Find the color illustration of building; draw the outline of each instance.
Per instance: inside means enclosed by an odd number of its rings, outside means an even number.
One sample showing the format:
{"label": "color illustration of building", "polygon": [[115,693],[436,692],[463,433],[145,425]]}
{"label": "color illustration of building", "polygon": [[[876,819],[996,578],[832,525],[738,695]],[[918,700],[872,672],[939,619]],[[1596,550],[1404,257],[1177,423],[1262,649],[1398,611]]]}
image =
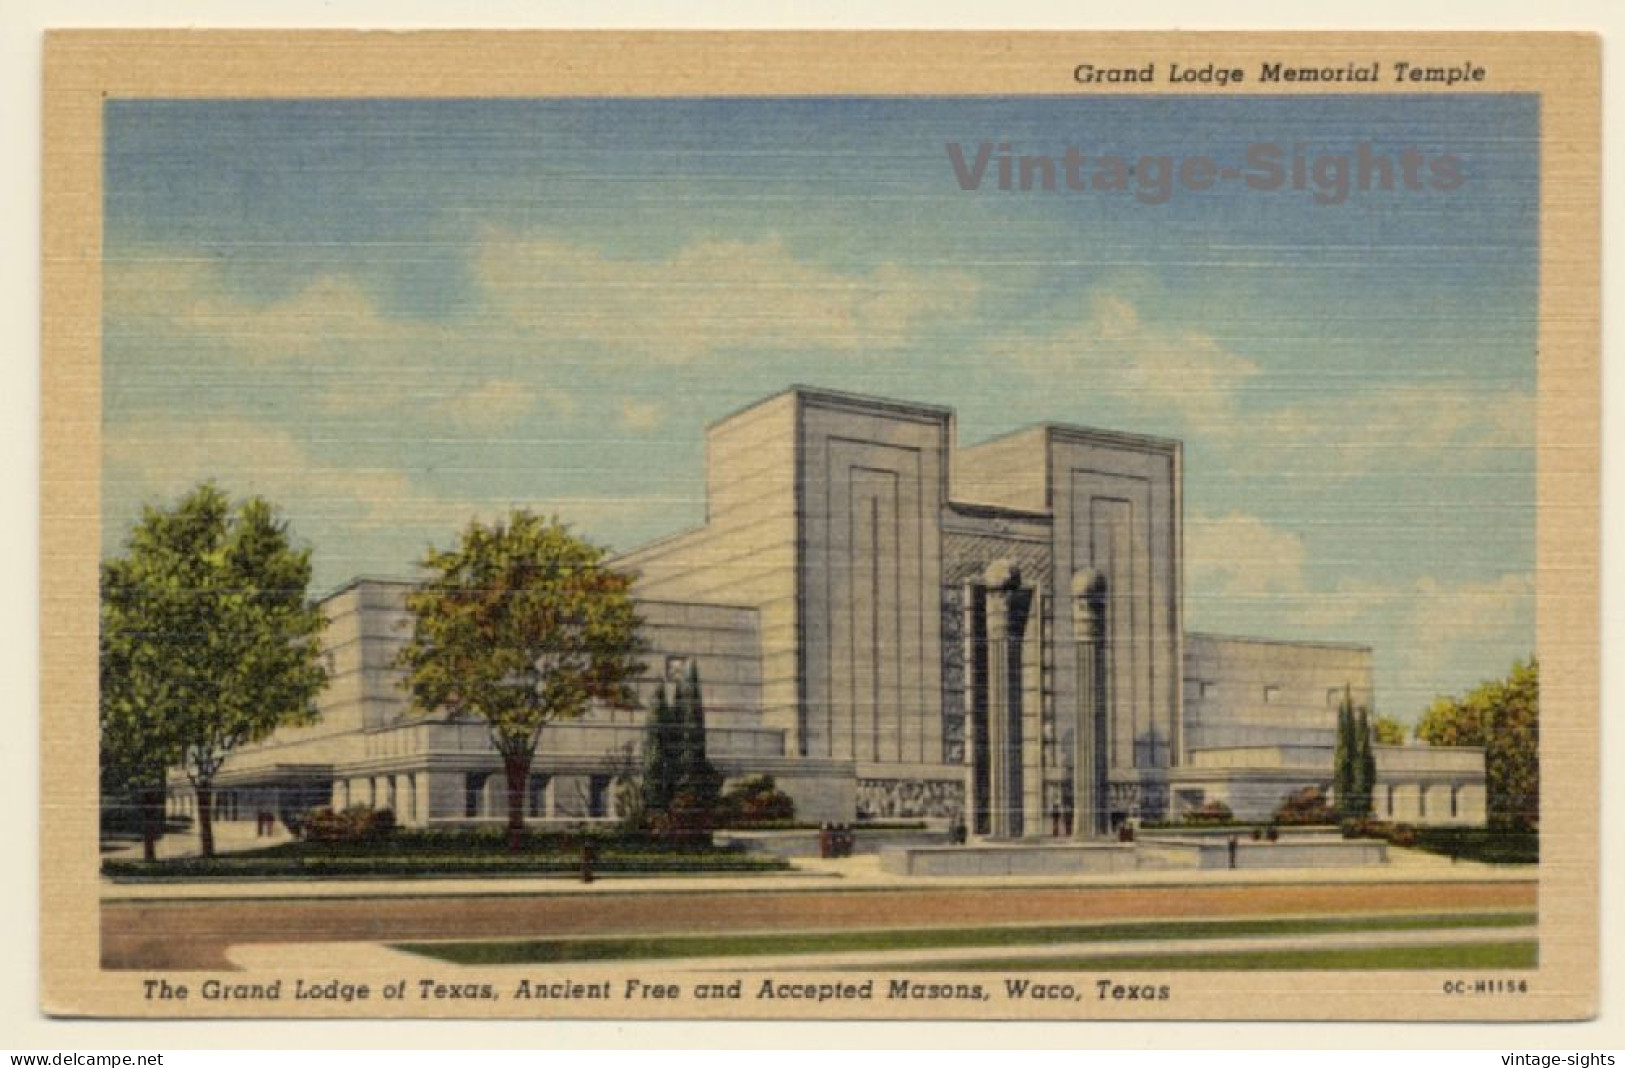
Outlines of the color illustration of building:
{"label": "color illustration of building", "polygon": [[[796,387],[726,417],[707,428],[705,524],[618,557],[614,565],[635,571],[647,666],[639,696],[697,663],[705,687],[708,756],[729,777],[771,774],[805,820],[962,819],[973,835],[995,838],[1106,836],[1124,821],[1170,820],[1206,802],[1223,801],[1240,820],[1265,820],[1291,791],[1331,784],[1336,714],[1344,695],[1375,708],[1371,649],[1355,645],[1187,634],[1182,616],[1182,447],[1176,440],[1048,424],[961,449],[951,409]],[[481,722],[412,714],[393,658],[410,631],[405,581],[357,578],[324,600],[331,674],[318,725],[291,729],[231,756],[217,782],[221,819],[328,804],[390,807],[406,826],[502,820],[507,806],[500,761]],[[543,732],[526,806],[532,819],[573,821],[614,818],[614,778],[636,767],[645,711],[603,708]],[[1377,745],[1376,817],[1411,822],[1481,824],[1486,813],[1483,750]]]}

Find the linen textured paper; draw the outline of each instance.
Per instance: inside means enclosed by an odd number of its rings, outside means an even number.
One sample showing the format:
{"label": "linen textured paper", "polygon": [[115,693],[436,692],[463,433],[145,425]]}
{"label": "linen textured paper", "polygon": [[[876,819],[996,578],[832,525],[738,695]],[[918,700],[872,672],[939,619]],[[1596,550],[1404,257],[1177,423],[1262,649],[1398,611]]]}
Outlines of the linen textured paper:
{"label": "linen textured paper", "polygon": [[43,1007],[50,1014],[155,1017],[1528,1020],[1586,1018],[1597,1002],[1598,42],[1568,34],[405,33],[71,31],[47,39],[44,256]]}

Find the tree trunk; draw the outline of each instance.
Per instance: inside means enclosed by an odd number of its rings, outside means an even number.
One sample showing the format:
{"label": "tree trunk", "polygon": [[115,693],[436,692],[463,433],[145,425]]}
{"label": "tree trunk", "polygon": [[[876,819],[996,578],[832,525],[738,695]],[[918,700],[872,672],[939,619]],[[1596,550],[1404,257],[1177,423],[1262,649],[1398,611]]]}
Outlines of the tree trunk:
{"label": "tree trunk", "polygon": [[140,824],[141,828],[144,860],[149,863],[156,861],[156,843],[162,828],[164,816],[164,793],[162,789],[148,786],[140,788],[137,792]]}
{"label": "tree trunk", "polygon": [[507,784],[508,804],[508,819],[507,846],[510,853],[522,853],[524,842],[525,797],[533,753],[505,754],[503,758]]}
{"label": "tree trunk", "polygon": [[213,797],[212,784],[197,784],[195,789],[198,825],[202,857],[212,858],[215,854],[212,820],[213,820]]}

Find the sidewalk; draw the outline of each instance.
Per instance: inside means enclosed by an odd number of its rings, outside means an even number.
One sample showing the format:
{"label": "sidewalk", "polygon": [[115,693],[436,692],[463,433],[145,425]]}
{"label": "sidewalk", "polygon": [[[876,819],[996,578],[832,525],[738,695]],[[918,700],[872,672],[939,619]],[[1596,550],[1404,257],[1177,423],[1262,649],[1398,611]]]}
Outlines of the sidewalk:
{"label": "sidewalk", "polygon": [[[220,821],[213,825],[216,853],[229,853],[253,850],[292,841],[293,837],[279,821],[269,836],[258,836],[253,821]],[[156,854],[159,860],[202,856],[200,835],[194,825],[192,829],[184,833],[163,835],[156,841]],[[138,839],[102,854],[102,859],[139,860],[144,856],[142,842]]]}
{"label": "sidewalk", "polygon": [[[590,885],[571,878],[518,877],[386,879],[271,879],[133,883],[101,882],[101,900],[112,902],[195,900],[364,898],[547,895],[820,891],[861,891],[879,889],[966,889],[1130,887],[1327,884],[1536,882],[1536,867],[1493,866],[1393,848],[1386,866],[1257,870],[1141,870],[1111,874],[1063,876],[903,876],[881,871],[879,855],[869,854],[835,860],[797,858],[790,872],[757,875],[603,876]],[[234,848],[254,848],[251,826],[245,843]]]}
{"label": "sidewalk", "polygon": [[[1178,955],[1281,950],[1297,951],[1517,942],[1535,938],[1535,927],[1485,927],[1442,930],[1408,930],[1317,934],[1251,935],[1236,937],[1132,940],[938,948],[712,957],[665,957],[654,960],[573,961],[552,963],[481,964],[482,970],[530,973],[564,970],[579,981],[623,978],[631,967],[657,968],[662,972],[817,970],[840,968],[884,969],[910,965],[1048,958]],[[353,973],[432,968],[436,960],[377,942],[238,944],[226,953],[234,965],[252,972],[293,972],[307,968],[315,953],[344,962]]]}

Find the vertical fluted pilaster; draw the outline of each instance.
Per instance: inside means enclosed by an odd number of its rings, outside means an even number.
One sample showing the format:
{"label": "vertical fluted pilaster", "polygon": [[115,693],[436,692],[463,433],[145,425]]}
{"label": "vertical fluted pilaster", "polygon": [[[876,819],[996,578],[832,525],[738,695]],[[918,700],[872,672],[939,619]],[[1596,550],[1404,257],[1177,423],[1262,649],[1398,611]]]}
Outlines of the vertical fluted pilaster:
{"label": "vertical fluted pilaster", "polygon": [[991,820],[990,833],[995,837],[1018,837],[1024,833],[1023,809],[1022,714],[1023,693],[1023,640],[1032,599],[1032,590],[1022,588],[1020,571],[1008,561],[998,561],[987,568],[987,711]]}
{"label": "vertical fluted pilaster", "polygon": [[1072,581],[1072,614],[1075,645],[1077,721],[1074,731],[1074,810],[1073,833],[1075,838],[1086,839],[1107,833],[1105,797],[1106,711],[1103,700],[1104,652],[1104,630],[1102,618],[1104,578],[1097,573],[1087,570],[1075,574]]}

